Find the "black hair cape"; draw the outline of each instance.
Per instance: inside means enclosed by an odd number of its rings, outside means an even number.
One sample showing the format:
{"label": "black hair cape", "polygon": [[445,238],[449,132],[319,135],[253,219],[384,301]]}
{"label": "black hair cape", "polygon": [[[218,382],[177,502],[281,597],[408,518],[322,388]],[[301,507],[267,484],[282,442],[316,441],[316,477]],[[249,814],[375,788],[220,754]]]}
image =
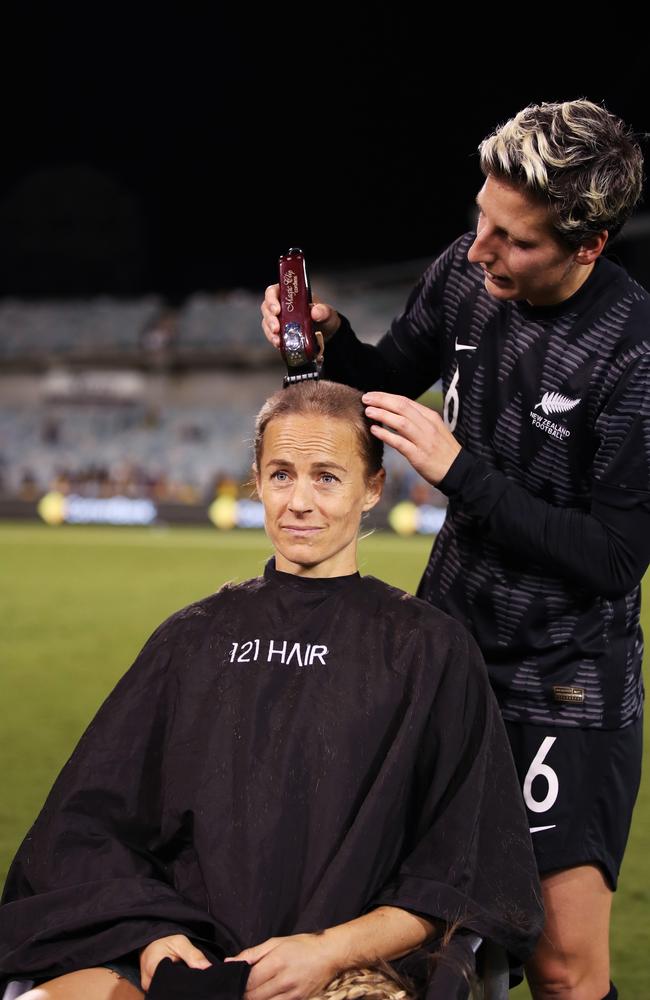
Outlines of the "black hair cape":
{"label": "black hair cape", "polygon": [[540,893],[526,817],[507,739],[478,648],[463,626],[425,603],[370,577],[305,578],[278,572],[272,559],[260,578],[229,586],[175,614],[159,627],[97,713],[62,772],[11,866],[0,908],[0,976],[48,977],[110,961],[163,936],[180,932],[226,956],[273,936],[322,930],[385,904],[462,925],[502,945],[519,960],[529,956],[541,927]]}

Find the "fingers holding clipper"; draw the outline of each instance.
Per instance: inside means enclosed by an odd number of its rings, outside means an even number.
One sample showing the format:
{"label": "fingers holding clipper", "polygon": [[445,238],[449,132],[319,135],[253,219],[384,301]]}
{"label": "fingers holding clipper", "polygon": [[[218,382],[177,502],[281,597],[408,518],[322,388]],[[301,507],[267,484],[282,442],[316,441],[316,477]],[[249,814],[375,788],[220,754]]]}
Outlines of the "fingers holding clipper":
{"label": "fingers holding clipper", "polygon": [[279,318],[281,309],[279,295],[279,284],[268,285],[265,291],[264,299],[261,306],[262,322],[262,327],[265,337],[276,349],[280,349],[280,322]]}
{"label": "fingers holding clipper", "polygon": [[311,317],[316,329],[322,332],[325,342],[338,331],[341,321],[339,314],[330,306],[314,296],[311,308]]}

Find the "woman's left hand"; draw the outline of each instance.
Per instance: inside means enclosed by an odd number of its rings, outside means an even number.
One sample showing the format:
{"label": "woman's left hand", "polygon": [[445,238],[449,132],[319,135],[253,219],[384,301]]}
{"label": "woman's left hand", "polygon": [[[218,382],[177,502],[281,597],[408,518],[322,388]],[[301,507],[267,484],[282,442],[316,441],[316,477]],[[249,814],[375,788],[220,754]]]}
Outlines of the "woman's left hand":
{"label": "woman's left hand", "polygon": [[[373,423],[372,432],[379,438],[404,455],[416,471],[426,480],[435,486],[443,479],[461,450],[461,446],[438,413],[421,404],[402,396],[374,391],[364,393],[362,400],[366,407],[366,415]],[[381,428],[378,423],[387,425]]]}
{"label": "woman's left hand", "polygon": [[230,957],[225,961],[246,961],[252,966],[243,1000],[273,1000],[282,996],[282,1000],[306,1000],[321,991],[338,973],[336,960],[325,945],[324,936],[319,934],[298,934],[293,936],[271,938],[253,947],[245,949],[237,955]]}
{"label": "woman's left hand", "polygon": [[153,976],[160,962],[165,958],[169,958],[173,962],[182,961],[191,968],[198,969],[207,969],[212,965],[209,960],[184,934],[176,934],[157,939],[151,942],[140,950],[140,971],[142,987],[145,992],[149,990]]}

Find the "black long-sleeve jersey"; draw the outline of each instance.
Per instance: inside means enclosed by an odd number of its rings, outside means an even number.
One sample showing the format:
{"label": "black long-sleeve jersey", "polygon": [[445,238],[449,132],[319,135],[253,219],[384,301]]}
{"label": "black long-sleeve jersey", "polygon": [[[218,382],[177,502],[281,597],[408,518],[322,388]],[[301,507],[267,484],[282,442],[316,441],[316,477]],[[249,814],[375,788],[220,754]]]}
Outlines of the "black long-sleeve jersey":
{"label": "black long-sleeve jersey", "polygon": [[444,393],[444,417],[463,448],[439,487],[449,498],[448,512],[417,594],[466,623],[479,642],[505,719],[546,724],[614,729],[632,723],[642,712],[640,581],[650,559],[650,295],[619,266],[601,256],[577,293],[556,306],[534,307],[523,301],[500,301],[487,293],[481,268],[466,259],[475,234],[467,233],[454,242],[425,272],[399,315],[376,347],[358,342],[345,316],[338,332],[327,344],[323,376],[367,390],[383,390],[415,398],[440,377]]}
{"label": "black long-sleeve jersey", "polygon": [[507,737],[480,653],[466,628],[427,604],[371,577],[303,578],[277,571],[271,560],[261,578],[230,586],[174,615],[157,630],[97,714],[59,778],[11,866],[0,911],[0,975],[52,975],[106,962],[167,934],[184,933],[221,957],[276,935],[318,931],[385,904],[468,927],[524,957],[532,950],[542,919],[535,862]]}

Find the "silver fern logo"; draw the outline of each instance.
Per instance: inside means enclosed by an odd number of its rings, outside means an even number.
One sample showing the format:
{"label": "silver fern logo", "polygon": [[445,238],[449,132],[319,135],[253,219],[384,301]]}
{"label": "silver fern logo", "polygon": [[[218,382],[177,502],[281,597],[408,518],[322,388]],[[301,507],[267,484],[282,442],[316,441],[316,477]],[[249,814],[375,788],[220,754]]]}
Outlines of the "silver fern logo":
{"label": "silver fern logo", "polygon": [[[573,410],[581,402],[581,398],[574,399],[559,392],[545,392],[539,402],[530,410],[530,414],[532,426],[559,440],[567,440],[571,435],[571,430],[562,422],[555,422],[550,415],[564,414]],[[536,412],[541,409],[542,413]]]}
{"label": "silver fern logo", "polygon": [[545,392],[542,397],[541,401],[535,404],[534,410],[540,407],[546,415],[570,412],[573,409],[580,403],[581,399],[572,399],[557,392]]}

